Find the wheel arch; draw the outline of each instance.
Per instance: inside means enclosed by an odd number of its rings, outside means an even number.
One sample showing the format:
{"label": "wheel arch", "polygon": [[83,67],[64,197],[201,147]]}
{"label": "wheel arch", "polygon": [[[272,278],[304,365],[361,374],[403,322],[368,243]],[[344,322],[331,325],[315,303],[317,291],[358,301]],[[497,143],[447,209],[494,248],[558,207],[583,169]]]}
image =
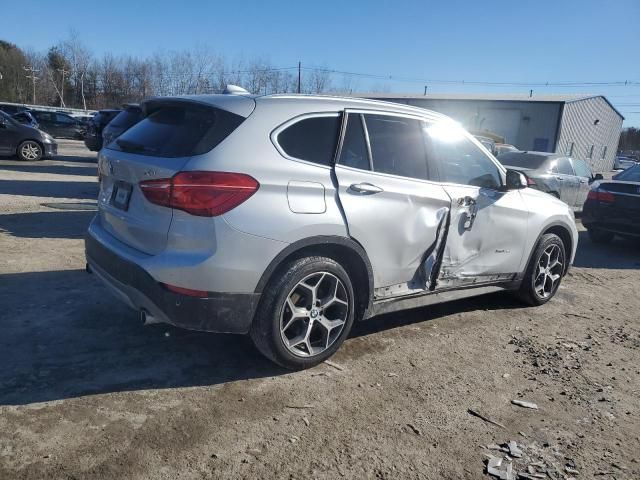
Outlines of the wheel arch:
{"label": "wheel arch", "polygon": [[367,310],[370,309],[374,291],[372,266],[363,247],[353,239],[339,236],[314,236],[290,244],[277,255],[266,268],[256,286],[255,293],[262,293],[270,281],[278,272],[281,267],[293,260],[309,256],[319,255],[331,258],[338,262],[349,274],[352,280],[356,297],[357,318],[362,318]]}
{"label": "wheel arch", "polygon": [[[555,222],[546,226],[539,235],[530,252],[524,271],[526,270],[536,249],[539,244],[541,239],[544,235],[549,233],[557,235],[561,240],[565,248],[565,255],[567,259],[571,258],[573,251],[573,238],[570,229],[565,225],[560,222]],[[569,263],[568,259],[565,263],[563,275],[567,273],[569,267]]]}

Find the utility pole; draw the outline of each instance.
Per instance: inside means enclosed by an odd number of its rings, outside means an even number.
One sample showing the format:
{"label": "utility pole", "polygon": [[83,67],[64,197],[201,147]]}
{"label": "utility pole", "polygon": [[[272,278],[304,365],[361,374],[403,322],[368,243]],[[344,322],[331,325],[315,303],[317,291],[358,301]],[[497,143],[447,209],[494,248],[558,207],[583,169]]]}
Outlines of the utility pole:
{"label": "utility pole", "polygon": [[35,106],[36,102],[36,98],[35,83],[38,78],[35,74],[39,72],[40,71],[36,69],[31,66],[24,66],[23,68],[25,71],[30,73],[30,75],[26,75],[26,79],[27,78],[32,80],[32,102]]}
{"label": "utility pole", "polygon": [[300,94],[301,92],[301,63],[299,60],[298,65],[298,76],[297,93]]}
{"label": "utility pole", "polygon": [[65,75],[65,74],[70,72],[66,71],[64,67],[60,68],[62,69],[57,69],[58,72],[61,72],[62,78],[62,82],[60,92],[60,97],[61,107],[65,107],[64,99]]}

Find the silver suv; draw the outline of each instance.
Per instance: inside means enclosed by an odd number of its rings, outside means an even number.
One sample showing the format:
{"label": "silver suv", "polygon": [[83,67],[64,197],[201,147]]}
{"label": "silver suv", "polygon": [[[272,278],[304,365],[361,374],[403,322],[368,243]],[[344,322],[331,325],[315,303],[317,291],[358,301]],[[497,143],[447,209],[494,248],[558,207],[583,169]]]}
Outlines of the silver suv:
{"label": "silver suv", "polygon": [[99,210],[86,235],[87,266],[148,322],[164,322],[193,330],[250,334],[257,348],[270,359],[287,368],[298,369],[315,365],[332,355],[348,335],[354,321],[384,313],[500,290],[512,290],[529,304],[541,305],[553,297],[575,254],[578,236],[571,210],[558,199],[528,187],[523,174],[505,169],[470,135],[446,117],[423,109],[383,102],[348,98],[281,95],[255,97],[239,93],[151,99],[143,104],[145,118],[99,153]]}

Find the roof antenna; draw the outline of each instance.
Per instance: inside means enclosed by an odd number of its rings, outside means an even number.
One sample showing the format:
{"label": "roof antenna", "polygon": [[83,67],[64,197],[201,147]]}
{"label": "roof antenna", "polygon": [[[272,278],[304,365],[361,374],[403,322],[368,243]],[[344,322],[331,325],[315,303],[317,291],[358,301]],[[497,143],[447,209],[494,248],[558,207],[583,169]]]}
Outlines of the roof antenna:
{"label": "roof antenna", "polygon": [[424,87],[424,96],[428,95],[427,94],[427,91],[428,87],[426,84]]}
{"label": "roof antenna", "polygon": [[531,98],[533,95],[533,89],[531,89],[529,94],[529,98]]}

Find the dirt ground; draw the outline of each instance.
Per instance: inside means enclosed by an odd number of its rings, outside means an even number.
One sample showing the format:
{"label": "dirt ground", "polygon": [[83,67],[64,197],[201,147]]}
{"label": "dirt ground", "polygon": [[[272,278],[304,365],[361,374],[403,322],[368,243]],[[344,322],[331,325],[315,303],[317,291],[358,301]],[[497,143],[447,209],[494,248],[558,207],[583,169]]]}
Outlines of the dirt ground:
{"label": "dirt ground", "polygon": [[[487,457],[506,457],[504,443],[515,440],[513,470],[535,478],[640,479],[640,246],[618,239],[608,246],[594,246],[582,230],[575,264],[555,299],[541,308],[526,308],[503,293],[390,315],[359,324],[332,361],[305,372],[291,373],[275,367],[258,355],[247,338],[188,332],[161,325],[142,327],[135,313],[113,299],[95,277],[84,272],[83,233],[94,212],[97,189],[95,156],[77,142],[62,142],[60,157],[32,164],[0,159],[0,479],[354,478],[412,478],[447,479],[486,478]],[[511,404],[512,399],[535,402],[537,410]],[[472,414],[470,410],[498,424],[490,423]]]}

